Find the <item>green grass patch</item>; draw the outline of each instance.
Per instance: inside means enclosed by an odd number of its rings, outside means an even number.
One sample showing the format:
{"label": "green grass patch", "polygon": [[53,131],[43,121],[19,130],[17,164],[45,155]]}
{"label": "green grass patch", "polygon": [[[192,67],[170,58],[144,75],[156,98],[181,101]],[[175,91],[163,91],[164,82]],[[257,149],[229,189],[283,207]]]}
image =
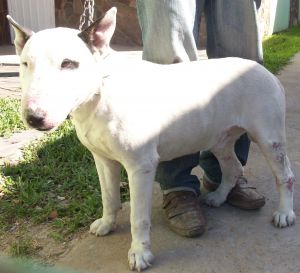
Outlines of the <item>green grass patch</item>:
{"label": "green grass patch", "polygon": [[264,65],[272,72],[276,74],[281,70],[284,65],[288,64],[289,60],[298,52],[300,51],[300,24],[299,26],[293,27],[285,31],[275,34],[268,38],[264,40],[263,44],[264,56]]}
{"label": "green grass patch", "polygon": [[20,107],[20,103],[18,99],[6,99],[0,98],[0,137],[9,137],[11,134],[25,129],[23,122],[22,123],[20,112],[21,112]]}
{"label": "green grass patch", "polygon": [[[0,231],[4,232],[8,229],[19,219],[25,219],[37,223],[50,221],[56,229],[62,236],[66,236],[79,228],[83,227],[87,228],[91,222],[102,215],[101,194],[98,178],[94,162],[90,152],[80,143],[77,137],[73,126],[70,121],[66,121],[59,129],[54,132],[31,144],[24,152],[24,159],[19,164],[2,166],[2,185],[0,189],[2,196],[0,199]],[[129,199],[128,188],[121,188],[123,202]],[[123,179],[126,180],[126,177],[123,170]]]}

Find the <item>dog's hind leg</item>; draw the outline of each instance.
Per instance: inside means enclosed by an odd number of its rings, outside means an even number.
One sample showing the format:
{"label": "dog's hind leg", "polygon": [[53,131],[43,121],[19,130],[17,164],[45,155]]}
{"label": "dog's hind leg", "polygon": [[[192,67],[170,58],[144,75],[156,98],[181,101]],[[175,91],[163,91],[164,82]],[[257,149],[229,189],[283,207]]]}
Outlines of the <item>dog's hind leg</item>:
{"label": "dog's hind leg", "polygon": [[98,236],[102,236],[107,234],[115,229],[116,217],[119,210],[121,206],[120,199],[120,173],[121,167],[119,163],[99,156],[93,153],[94,158],[100,182],[102,199],[103,207],[103,214],[102,218],[96,220],[91,224],[90,228],[90,232]]}
{"label": "dog's hind leg", "polygon": [[234,187],[243,174],[243,168],[241,164],[237,158],[234,150],[234,146],[236,141],[243,132],[244,134],[244,130],[238,127],[233,127],[224,132],[219,142],[210,150],[215,155],[219,162],[222,173],[222,180],[219,186],[216,191],[207,194],[205,200],[206,204],[210,206],[217,207],[226,201],[227,196],[232,188]]}
{"label": "dog's hind leg", "polygon": [[280,199],[279,204],[278,210],[274,212],[273,219],[274,225],[281,228],[292,225],[295,223],[296,216],[293,210],[293,195],[295,179],[293,172],[291,171],[289,159],[287,155],[285,137],[280,137],[275,139],[274,137],[272,138],[264,138],[264,140],[257,140],[258,144],[261,149],[273,172],[276,178],[276,184]]}

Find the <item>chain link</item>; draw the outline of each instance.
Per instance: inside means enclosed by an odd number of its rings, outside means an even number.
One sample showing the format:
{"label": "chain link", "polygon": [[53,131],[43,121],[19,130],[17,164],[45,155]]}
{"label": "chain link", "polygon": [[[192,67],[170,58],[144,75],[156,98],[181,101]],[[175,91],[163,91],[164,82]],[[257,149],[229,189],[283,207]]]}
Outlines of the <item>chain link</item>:
{"label": "chain link", "polygon": [[93,21],[94,15],[94,4],[95,6],[94,0],[85,0],[84,3],[84,7],[83,12],[80,18],[79,30],[81,31],[84,25],[87,24],[88,27]]}

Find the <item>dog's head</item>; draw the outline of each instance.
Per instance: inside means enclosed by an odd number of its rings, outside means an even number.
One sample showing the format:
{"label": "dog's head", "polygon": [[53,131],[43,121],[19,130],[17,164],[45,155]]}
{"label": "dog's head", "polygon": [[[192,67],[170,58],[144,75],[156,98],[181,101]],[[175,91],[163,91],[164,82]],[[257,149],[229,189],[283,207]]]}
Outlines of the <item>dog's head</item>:
{"label": "dog's head", "polygon": [[15,33],[15,45],[17,54],[20,56],[20,79],[22,91],[22,116],[25,123],[31,127],[40,130],[50,130],[56,127],[65,120],[68,115],[80,105],[84,102],[92,98],[94,94],[98,92],[101,85],[101,67],[99,67],[99,59],[109,51],[109,44],[115,29],[116,21],[116,8],[112,8],[100,19],[96,21],[89,27],[81,32],[74,29],[64,28],[56,28],[44,30],[35,33],[22,27],[9,16],[7,17],[14,29]]}

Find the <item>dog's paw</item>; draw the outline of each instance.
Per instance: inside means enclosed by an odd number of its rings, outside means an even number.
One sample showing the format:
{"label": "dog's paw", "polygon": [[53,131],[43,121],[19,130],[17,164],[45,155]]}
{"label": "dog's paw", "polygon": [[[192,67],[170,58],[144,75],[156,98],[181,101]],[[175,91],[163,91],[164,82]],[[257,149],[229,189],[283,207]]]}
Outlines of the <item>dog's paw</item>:
{"label": "dog's paw", "polygon": [[295,224],[296,218],[296,216],[293,210],[290,210],[290,211],[286,213],[284,212],[275,211],[273,215],[273,222],[275,226],[279,228],[283,228]]}
{"label": "dog's paw", "polygon": [[115,229],[115,223],[112,221],[105,220],[104,218],[102,218],[95,220],[90,226],[90,233],[94,234],[97,236],[102,236],[107,235],[107,234]]}
{"label": "dog's paw", "polygon": [[218,207],[226,201],[226,196],[223,196],[220,192],[216,191],[208,193],[205,197],[205,202],[208,206],[213,207]]}
{"label": "dog's paw", "polygon": [[151,266],[151,262],[153,261],[154,257],[151,252],[149,248],[141,247],[134,247],[132,246],[128,253],[128,256],[129,266],[131,270],[136,270],[139,272]]}

